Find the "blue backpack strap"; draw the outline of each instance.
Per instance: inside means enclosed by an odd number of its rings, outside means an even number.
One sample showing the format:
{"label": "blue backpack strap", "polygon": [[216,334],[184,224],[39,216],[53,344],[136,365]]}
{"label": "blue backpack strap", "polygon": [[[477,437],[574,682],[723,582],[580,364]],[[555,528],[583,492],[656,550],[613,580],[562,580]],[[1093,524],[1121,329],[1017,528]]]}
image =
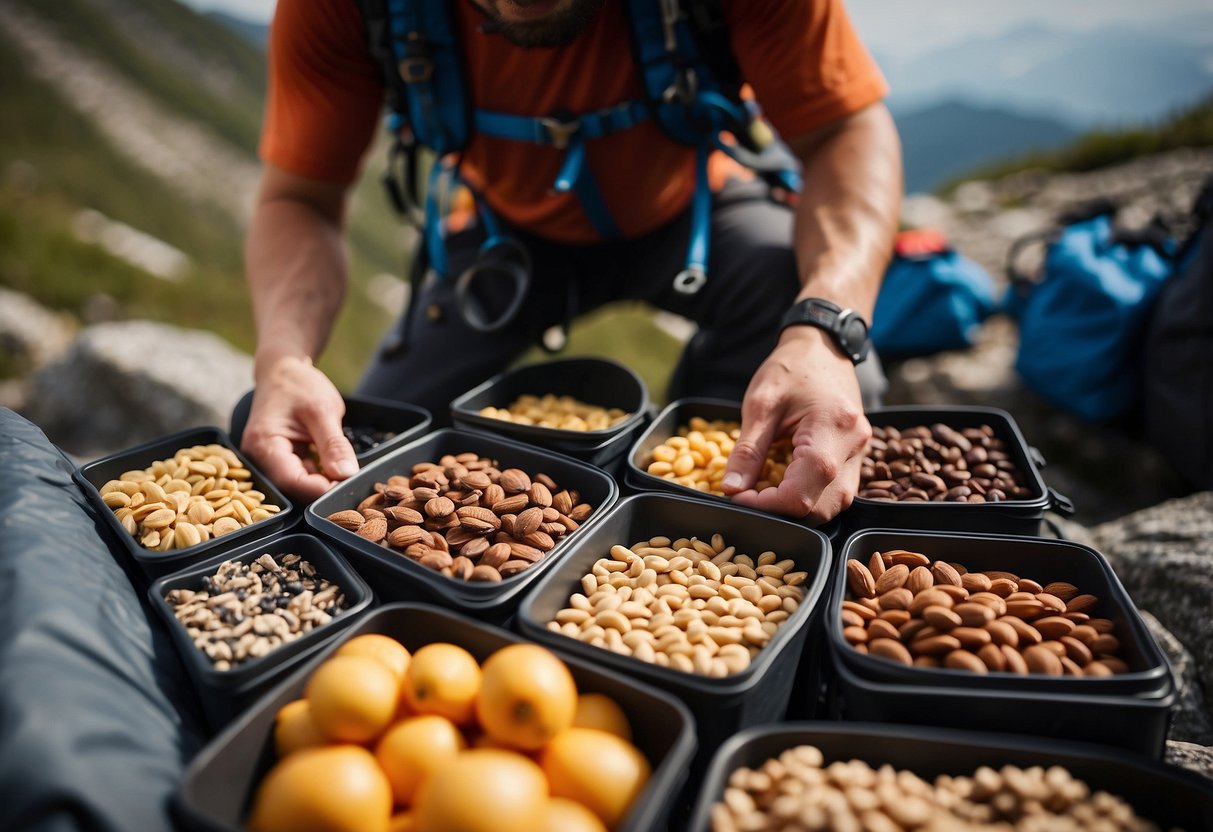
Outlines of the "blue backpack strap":
{"label": "blue backpack strap", "polygon": [[445,2],[441,0],[386,0],[388,17],[388,37],[403,100],[397,103],[395,118],[399,120],[389,126],[398,130],[407,126],[420,144],[431,149],[440,156],[463,150],[469,139],[470,108],[465,91],[463,68],[457,37]]}

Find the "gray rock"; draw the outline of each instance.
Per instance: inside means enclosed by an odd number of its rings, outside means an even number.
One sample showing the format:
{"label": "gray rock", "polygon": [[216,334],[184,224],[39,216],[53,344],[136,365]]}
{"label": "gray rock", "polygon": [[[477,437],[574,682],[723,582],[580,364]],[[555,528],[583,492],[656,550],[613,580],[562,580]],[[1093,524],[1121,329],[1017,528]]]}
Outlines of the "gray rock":
{"label": "gray rock", "polygon": [[213,334],[144,321],[99,324],[86,328],[61,357],[32,376],[29,400],[23,414],[45,431],[49,438],[68,453],[87,458],[123,449],[167,434],[206,424],[227,429],[232,408],[243,392],[252,387],[252,359]]}
{"label": "gray rock", "polygon": [[1191,743],[1175,741],[1168,741],[1165,753],[1165,761],[1170,764],[1181,767],[1213,780],[1213,749]]}
{"label": "gray rock", "polygon": [[67,316],[56,313],[42,306],[29,296],[0,287],[0,352],[16,365],[8,370],[28,372],[44,365],[63,352],[71,342],[74,332],[74,328]]}
{"label": "gray rock", "polygon": [[1171,665],[1177,686],[1176,702],[1171,710],[1172,720],[1168,734],[1169,739],[1206,745],[1213,745],[1213,718],[1205,705],[1205,700],[1197,666],[1190,651],[1149,612],[1139,611],[1148,629]]}
{"label": "gray rock", "polygon": [[[1199,684],[1203,691],[1213,690],[1213,562],[1213,492],[1202,492],[1184,498],[1171,500],[1091,529],[1096,545],[1106,556],[1138,607],[1151,613],[1192,655]],[[1208,704],[1206,699],[1204,727],[1186,723],[1184,728],[1208,739]]]}

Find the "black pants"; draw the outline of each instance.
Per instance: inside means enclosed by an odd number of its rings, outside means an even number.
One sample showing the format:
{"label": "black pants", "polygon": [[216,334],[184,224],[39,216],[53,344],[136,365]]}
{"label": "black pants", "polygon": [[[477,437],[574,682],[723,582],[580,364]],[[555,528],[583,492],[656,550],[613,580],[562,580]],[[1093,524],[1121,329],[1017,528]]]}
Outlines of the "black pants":
{"label": "black pants", "polygon": [[[412,327],[405,348],[396,348],[397,332],[388,334],[358,387],[361,394],[412,402],[428,409],[439,425],[448,423],[450,401],[498,372],[539,341],[545,330],[617,300],[639,300],[694,321],[699,328],[686,346],[670,380],[668,400],[698,395],[740,401],[753,374],[777,343],[779,321],[800,289],[792,249],[792,209],[771,200],[764,184],[731,182],[714,197],[707,282],[692,296],[674,291],[674,277],[683,269],[690,225],[689,213],[642,238],[591,245],[564,245],[518,233],[533,260],[530,293],[513,323],[494,333],[479,332],[465,323],[455,305],[454,278],[474,262],[484,235],[478,227],[463,231],[448,239],[448,276],[442,280],[429,279],[419,297],[411,300]],[[886,382],[874,355],[858,368],[866,406],[878,403]]]}

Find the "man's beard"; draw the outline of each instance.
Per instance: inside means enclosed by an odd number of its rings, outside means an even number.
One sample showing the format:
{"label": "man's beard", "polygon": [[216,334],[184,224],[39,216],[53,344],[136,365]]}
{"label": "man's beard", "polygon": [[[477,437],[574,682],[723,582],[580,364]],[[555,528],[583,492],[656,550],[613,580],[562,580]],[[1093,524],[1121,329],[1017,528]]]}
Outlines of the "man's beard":
{"label": "man's beard", "polygon": [[497,8],[500,3],[507,3],[511,0],[497,0],[486,6],[485,10],[492,20],[495,30],[515,46],[526,48],[556,47],[566,45],[581,35],[597,15],[605,0],[572,0],[569,6],[539,20],[518,22],[504,19]]}

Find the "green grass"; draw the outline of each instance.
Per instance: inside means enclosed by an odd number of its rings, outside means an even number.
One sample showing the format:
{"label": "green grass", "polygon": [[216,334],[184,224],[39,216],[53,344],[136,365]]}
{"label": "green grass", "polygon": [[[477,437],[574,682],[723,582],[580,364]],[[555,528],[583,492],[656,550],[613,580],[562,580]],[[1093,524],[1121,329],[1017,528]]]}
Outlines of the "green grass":
{"label": "green grass", "polygon": [[1023,170],[1038,169],[1054,172],[1084,172],[1126,162],[1139,157],[1185,148],[1213,148],[1213,95],[1154,126],[1145,126],[1120,130],[1095,131],[1083,136],[1066,147],[1052,151],[1032,153],[980,168],[948,182],[938,190],[947,194],[962,182],[973,179],[998,179]]}

